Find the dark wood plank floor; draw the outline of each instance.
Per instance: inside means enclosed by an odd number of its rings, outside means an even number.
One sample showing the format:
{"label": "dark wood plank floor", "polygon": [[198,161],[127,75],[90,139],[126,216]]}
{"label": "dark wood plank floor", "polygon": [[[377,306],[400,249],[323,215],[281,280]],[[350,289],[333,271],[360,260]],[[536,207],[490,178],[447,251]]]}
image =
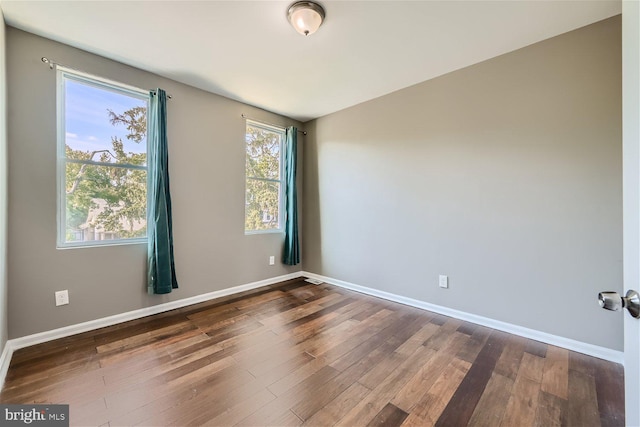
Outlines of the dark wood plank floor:
{"label": "dark wood plank floor", "polygon": [[256,426],[260,425],[437,426],[620,426],[624,425],[623,371],[622,366],[451,318],[322,284],[314,286],[299,279],[20,350],[14,354],[0,401],[4,403],[70,403],[71,425],[115,426],[126,425],[175,425]]}

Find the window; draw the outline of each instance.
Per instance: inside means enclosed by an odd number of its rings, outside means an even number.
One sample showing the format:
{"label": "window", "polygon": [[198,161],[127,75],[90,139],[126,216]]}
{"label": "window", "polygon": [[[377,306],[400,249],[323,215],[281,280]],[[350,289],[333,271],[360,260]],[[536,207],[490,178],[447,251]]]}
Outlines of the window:
{"label": "window", "polygon": [[246,183],[245,206],[245,234],[282,231],[283,195],[283,145],[285,137],[284,129],[279,128],[248,120],[246,124]]}
{"label": "window", "polygon": [[72,71],[58,68],[58,247],[87,246],[146,241],[147,181],[147,154],[146,123],[149,95],[144,91]]}

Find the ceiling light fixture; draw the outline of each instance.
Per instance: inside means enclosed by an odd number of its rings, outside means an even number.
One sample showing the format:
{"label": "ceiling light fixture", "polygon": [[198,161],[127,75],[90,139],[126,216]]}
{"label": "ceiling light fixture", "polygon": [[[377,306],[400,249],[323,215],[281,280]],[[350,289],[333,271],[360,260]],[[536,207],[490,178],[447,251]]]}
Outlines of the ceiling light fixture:
{"label": "ceiling light fixture", "polygon": [[307,35],[313,34],[321,25],[325,17],[325,11],[321,5],[312,1],[299,1],[294,3],[289,7],[287,17],[291,24],[300,34]]}

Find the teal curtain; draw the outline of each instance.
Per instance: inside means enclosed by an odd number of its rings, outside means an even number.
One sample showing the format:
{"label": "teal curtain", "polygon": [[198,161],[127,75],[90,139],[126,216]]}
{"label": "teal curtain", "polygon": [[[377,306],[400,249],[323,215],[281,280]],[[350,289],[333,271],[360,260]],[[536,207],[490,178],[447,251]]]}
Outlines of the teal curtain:
{"label": "teal curtain", "polygon": [[173,244],[171,202],[169,187],[168,154],[166,127],[166,104],[167,98],[166,93],[162,88],[150,92],[150,99],[148,117],[148,197],[147,224],[148,246],[148,270],[147,274],[148,290],[149,294],[166,294],[178,287],[175,271]]}
{"label": "teal curtain", "polygon": [[285,156],[285,236],[283,256],[283,263],[287,265],[295,265],[300,263],[300,253],[298,231],[297,202],[296,177],[297,161],[297,129],[294,127],[289,127],[286,131]]}

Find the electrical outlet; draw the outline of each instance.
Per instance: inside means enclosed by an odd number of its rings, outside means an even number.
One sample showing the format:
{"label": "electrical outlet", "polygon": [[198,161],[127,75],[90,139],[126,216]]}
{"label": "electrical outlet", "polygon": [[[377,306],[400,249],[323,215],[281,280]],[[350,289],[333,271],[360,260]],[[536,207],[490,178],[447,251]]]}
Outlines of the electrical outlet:
{"label": "electrical outlet", "polygon": [[444,275],[439,275],[439,287],[442,288],[448,288],[448,276]]}
{"label": "electrical outlet", "polygon": [[270,256],[269,259],[269,265],[275,265],[275,256]]}
{"label": "electrical outlet", "polygon": [[62,290],[64,291],[59,291],[55,292],[55,300],[56,306],[66,305],[69,304],[69,297],[68,290]]}

